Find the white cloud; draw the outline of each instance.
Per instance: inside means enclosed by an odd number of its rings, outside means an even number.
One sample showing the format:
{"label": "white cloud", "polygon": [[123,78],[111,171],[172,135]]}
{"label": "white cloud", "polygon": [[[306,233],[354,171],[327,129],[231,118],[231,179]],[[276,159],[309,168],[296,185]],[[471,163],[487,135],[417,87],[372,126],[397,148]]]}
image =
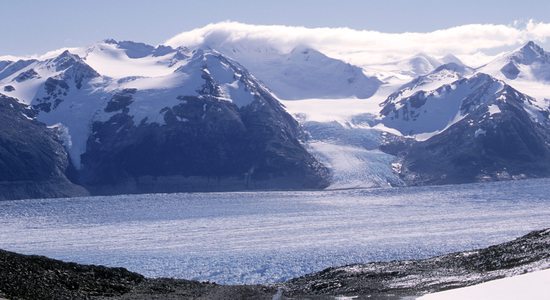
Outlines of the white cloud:
{"label": "white cloud", "polygon": [[550,36],[550,23],[547,23],[535,22],[531,20],[526,24],[526,29],[527,39],[531,40],[535,40],[541,42],[546,42],[547,40]]}
{"label": "white cloud", "polygon": [[22,59],[31,59],[44,60],[56,57],[62,53],[67,50],[74,54],[76,54],[82,56],[86,53],[85,52],[86,48],[70,47],[64,47],[66,48],[61,48],[49,51],[43,54],[37,54],[21,56],[6,55],[0,56],[0,61],[4,60],[11,61],[16,61]]}
{"label": "white cloud", "polygon": [[20,57],[11,55],[2,55],[4,56],[0,56],[0,61],[15,61],[20,59]]}
{"label": "white cloud", "polygon": [[550,35],[550,24],[530,20],[524,24],[516,23],[512,25],[482,24],[470,24],[424,33],[407,32],[403,33],[385,33],[381,32],[346,28],[311,28],[276,25],[252,25],[233,22],[226,22],[211,24],[204,27],[179,34],[166,41],[167,45],[195,47],[203,45],[215,48],[224,47],[232,47],[239,43],[241,47],[258,47],[268,45],[282,52],[286,52],[297,46],[308,46],[319,50],[329,55],[360,65],[378,64],[386,62],[405,58],[420,52],[436,56],[441,56],[451,53],[474,65],[485,61],[499,52],[519,46],[530,39],[543,44]]}

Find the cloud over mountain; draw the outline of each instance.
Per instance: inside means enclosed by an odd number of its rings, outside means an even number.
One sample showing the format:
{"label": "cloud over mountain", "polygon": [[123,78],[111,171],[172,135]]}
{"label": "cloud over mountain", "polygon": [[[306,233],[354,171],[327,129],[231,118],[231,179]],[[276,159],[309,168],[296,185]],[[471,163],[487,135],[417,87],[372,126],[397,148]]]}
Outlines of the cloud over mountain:
{"label": "cloud over mountain", "polygon": [[212,24],[179,34],[169,39],[165,43],[171,46],[208,46],[214,48],[235,44],[241,44],[245,43],[250,47],[257,47],[269,45],[282,52],[288,52],[298,46],[305,46],[317,49],[331,56],[361,65],[382,63],[387,61],[403,59],[413,53],[422,52],[437,56],[443,56],[449,53],[456,54],[467,63],[474,65],[484,63],[487,58],[504,50],[515,47],[529,40],[533,40],[544,44],[550,36],[550,24],[531,20],[525,23],[516,22],[510,25],[486,24],[470,24],[423,33],[414,32],[392,33],[344,28],[312,28],[275,25],[252,25],[235,22],[225,22]]}

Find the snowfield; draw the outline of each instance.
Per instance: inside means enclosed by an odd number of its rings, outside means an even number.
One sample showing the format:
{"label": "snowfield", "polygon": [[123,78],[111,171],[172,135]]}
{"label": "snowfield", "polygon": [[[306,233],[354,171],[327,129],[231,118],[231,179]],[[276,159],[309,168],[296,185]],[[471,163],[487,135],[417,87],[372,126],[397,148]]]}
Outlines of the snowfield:
{"label": "snowfield", "polygon": [[153,277],[163,276],[214,281],[221,283],[265,283],[278,282],[333,266],[382,260],[422,258],[445,253],[482,247],[510,240],[535,229],[550,227],[550,205],[548,194],[550,179],[495,183],[432,187],[306,192],[258,192],[134,195],[64,199],[26,200],[0,202],[0,248],[23,253],[44,255],[54,258],[85,263],[119,266]]}
{"label": "snowfield", "polygon": [[504,300],[527,299],[535,300],[536,299],[547,299],[550,295],[550,269],[545,270],[497,280],[487,282],[477,285],[430,294],[417,298],[424,300],[457,300],[461,299],[478,300]]}

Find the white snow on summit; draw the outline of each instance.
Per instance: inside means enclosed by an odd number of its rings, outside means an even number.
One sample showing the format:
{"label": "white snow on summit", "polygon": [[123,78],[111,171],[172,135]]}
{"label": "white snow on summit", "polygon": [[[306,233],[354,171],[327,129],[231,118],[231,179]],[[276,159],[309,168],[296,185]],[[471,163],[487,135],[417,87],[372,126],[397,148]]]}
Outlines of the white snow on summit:
{"label": "white snow on summit", "polygon": [[504,54],[478,69],[477,71],[486,73],[504,81],[520,91],[534,97],[538,100],[546,103],[545,99],[550,99],[550,53],[547,52],[538,45],[531,41],[515,51],[509,52]]}
{"label": "white snow on summit", "polygon": [[246,67],[261,80],[278,96],[283,99],[336,98],[369,98],[376,92],[381,83],[377,78],[366,76],[361,68],[343,62],[329,57],[316,50],[306,47],[298,47],[293,49],[288,53],[281,53],[273,51],[259,52],[250,49],[246,50],[235,48],[223,52],[238,61]]}
{"label": "white snow on summit", "polygon": [[387,113],[382,119],[382,123],[387,126],[399,130],[403,135],[415,136],[419,139],[424,140],[443,131],[463,118],[467,112],[462,111],[463,102],[473,95],[479,99],[480,103],[484,103],[488,101],[504,87],[503,83],[493,79],[489,76],[485,74],[478,74],[468,80],[461,80],[442,86],[436,90],[420,91],[408,97],[391,99],[386,105]]}
{"label": "white snow on summit", "polygon": [[106,42],[98,43],[86,49],[83,58],[87,63],[103,75],[115,78],[120,78],[134,76],[155,77],[168,75],[174,71],[179,66],[177,57],[184,55],[181,49],[176,50],[168,47],[161,51],[155,54],[156,49],[151,46],[146,47],[145,45],[131,42],[118,42],[111,40],[107,40]]}
{"label": "white snow on summit", "polygon": [[214,49],[242,64],[257,78],[264,82],[279,98],[292,100],[318,98],[369,98],[375,93],[382,82],[376,78],[365,74],[363,69],[330,57],[314,49],[303,46],[296,47],[287,52],[282,51],[268,45],[251,45],[244,43],[227,43],[219,45],[204,43],[194,49]]}

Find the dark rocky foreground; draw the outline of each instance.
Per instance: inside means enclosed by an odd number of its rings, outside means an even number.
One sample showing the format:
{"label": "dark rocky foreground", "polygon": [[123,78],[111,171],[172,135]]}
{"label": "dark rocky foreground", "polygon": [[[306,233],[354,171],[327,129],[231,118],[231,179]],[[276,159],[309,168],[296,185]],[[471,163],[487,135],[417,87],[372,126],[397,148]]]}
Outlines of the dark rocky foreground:
{"label": "dark rocky foreground", "polygon": [[377,298],[386,299],[418,296],[424,294],[443,290],[467,286],[491,280],[520,274],[536,270],[550,268],[550,229],[532,232],[513,241],[477,250],[450,254],[423,260],[382,262],[352,265],[327,269],[323,271],[291,280],[285,284],[285,294],[296,298],[311,297],[327,298],[326,295],[338,295],[357,296],[370,299]]}
{"label": "dark rocky foreground", "polygon": [[64,262],[47,258],[42,256],[28,256],[0,250],[0,298],[15,299],[228,299],[269,298],[276,293],[276,288],[259,286],[226,286],[210,283],[184,280],[166,279],[149,279],[139,274],[131,272],[123,268],[109,268],[101,266],[85,265]]}
{"label": "dark rocky foreground", "polygon": [[275,285],[267,286],[226,286],[213,283],[171,279],[150,279],[124,269],[82,265],[63,262],[39,256],[27,256],[0,250],[0,298],[17,299],[305,299],[328,299],[341,295],[372,299],[395,299],[412,297],[431,292],[471,285],[487,281],[550,267],[550,229],[530,233],[513,241],[479,250],[456,253],[424,260],[383,262],[353,265],[329,269]]}

